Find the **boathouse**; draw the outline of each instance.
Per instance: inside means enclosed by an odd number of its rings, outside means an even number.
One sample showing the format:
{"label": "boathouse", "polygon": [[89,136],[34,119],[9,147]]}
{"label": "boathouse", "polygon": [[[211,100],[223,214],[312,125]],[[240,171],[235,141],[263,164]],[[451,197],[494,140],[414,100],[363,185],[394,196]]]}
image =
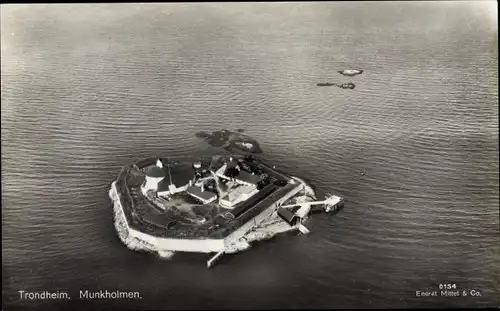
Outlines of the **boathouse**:
{"label": "boathouse", "polygon": [[279,216],[289,224],[292,225],[292,226],[297,224],[298,221],[299,223],[300,218],[295,214],[289,210],[285,208],[279,208],[278,211],[277,210]]}

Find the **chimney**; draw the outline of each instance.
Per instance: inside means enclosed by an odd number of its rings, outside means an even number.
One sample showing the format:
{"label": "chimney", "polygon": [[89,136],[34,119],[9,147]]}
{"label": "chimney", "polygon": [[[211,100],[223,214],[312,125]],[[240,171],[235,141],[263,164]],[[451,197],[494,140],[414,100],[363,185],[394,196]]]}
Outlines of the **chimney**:
{"label": "chimney", "polygon": [[160,159],[158,159],[156,163],[156,167],[157,166],[161,168],[163,168],[163,165]]}

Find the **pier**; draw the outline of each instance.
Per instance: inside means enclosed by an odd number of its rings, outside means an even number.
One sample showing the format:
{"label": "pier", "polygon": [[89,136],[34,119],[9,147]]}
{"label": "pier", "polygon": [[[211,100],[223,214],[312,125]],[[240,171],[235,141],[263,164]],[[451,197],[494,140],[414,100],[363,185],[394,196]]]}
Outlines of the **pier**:
{"label": "pier", "polygon": [[323,200],[319,201],[299,202],[293,204],[283,205],[279,207],[287,209],[293,207],[300,206],[300,208],[295,214],[303,219],[307,215],[313,205],[324,205],[325,211],[329,212],[336,209],[343,204],[343,198],[333,195],[329,195]]}
{"label": "pier", "polygon": [[207,261],[207,268],[211,268],[216,262],[217,261],[221,258],[224,253],[224,249],[216,254]]}

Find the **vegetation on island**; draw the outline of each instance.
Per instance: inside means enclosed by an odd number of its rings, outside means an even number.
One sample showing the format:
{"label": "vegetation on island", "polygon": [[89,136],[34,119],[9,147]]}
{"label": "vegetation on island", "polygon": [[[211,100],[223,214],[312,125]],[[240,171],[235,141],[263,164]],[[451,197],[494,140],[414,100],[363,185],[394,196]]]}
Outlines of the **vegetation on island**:
{"label": "vegetation on island", "polygon": [[223,148],[229,151],[240,151],[252,153],[261,153],[263,152],[257,140],[243,133],[244,131],[243,129],[239,129],[236,131],[232,131],[225,129],[220,130],[209,133],[203,131],[196,133],[197,137],[205,139],[210,145]]}

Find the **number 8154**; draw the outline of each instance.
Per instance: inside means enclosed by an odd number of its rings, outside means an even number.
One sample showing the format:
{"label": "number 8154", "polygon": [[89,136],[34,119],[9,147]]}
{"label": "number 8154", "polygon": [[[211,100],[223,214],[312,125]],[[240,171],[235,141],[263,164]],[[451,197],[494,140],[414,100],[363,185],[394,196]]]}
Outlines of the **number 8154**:
{"label": "number 8154", "polygon": [[456,284],[439,284],[439,289],[445,289],[449,290],[452,289],[456,289]]}

